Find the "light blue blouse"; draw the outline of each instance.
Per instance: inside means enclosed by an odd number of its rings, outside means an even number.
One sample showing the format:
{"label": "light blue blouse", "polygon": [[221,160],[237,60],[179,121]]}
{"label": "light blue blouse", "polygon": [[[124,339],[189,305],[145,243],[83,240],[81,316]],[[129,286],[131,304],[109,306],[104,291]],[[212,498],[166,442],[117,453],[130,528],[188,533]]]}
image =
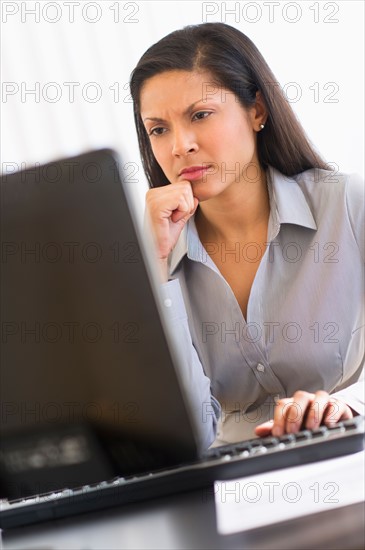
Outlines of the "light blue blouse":
{"label": "light blue blouse", "polygon": [[231,289],[212,260],[215,254],[244,255],[250,261],[258,261],[257,242],[225,250],[212,243],[206,245],[212,258],[200,242],[193,218],[189,220],[170,258],[170,281],[162,285],[163,301],[180,359],[183,379],[200,423],[204,444],[209,445],[216,436],[215,445],[254,437],[254,427],[272,417],[275,401],[279,398],[292,396],[296,390],[316,391],[322,389],[342,398],[355,410],[364,414],[364,305],[364,186],[359,176],[312,169],[290,178],[269,167],[267,176],[270,206],[267,245],[251,289],[246,321]]}

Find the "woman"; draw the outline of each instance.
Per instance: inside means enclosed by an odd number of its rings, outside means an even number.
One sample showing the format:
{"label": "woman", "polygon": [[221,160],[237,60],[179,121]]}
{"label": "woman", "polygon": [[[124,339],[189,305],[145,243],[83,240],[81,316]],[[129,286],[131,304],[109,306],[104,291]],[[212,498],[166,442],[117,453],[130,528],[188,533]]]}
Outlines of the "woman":
{"label": "woman", "polygon": [[144,167],[151,189],[147,192],[146,209],[155,240],[166,306],[184,365],[184,378],[201,419],[202,436],[206,445],[238,441],[249,437],[298,431],[302,426],[311,429],[364,413],[364,387],[361,379],[364,364],[363,317],[364,210],[362,184],[356,177],[332,172],[311,145],[267,64],[253,43],[237,29],[221,23],[205,23],[173,32],[147,50],[132,73],[131,86],[138,137]]}

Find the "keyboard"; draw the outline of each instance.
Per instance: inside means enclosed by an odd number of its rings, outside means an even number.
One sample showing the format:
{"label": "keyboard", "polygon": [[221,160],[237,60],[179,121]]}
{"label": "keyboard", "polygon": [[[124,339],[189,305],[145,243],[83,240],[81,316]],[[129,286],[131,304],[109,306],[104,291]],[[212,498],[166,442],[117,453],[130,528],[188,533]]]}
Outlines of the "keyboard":
{"label": "keyboard", "polygon": [[278,469],[332,458],[364,450],[364,417],[358,416],[350,420],[341,422],[331,427],[322,426],[314,430],[303,430],[295,434],[287,434],[280,437],[257,438],[241,442],[209,449],[203,458],[194,462],[141,474],[115,478],[97,483],[14,500],[0,499],[0,529],[11,528],[121,505],[190,490],[212,487],[214,481],[238,478]]}

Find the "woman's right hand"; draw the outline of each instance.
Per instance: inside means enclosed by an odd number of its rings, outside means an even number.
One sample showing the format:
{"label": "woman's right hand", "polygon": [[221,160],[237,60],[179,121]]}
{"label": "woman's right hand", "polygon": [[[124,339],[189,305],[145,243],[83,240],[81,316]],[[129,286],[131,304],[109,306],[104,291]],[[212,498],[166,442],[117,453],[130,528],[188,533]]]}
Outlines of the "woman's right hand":
{"label": "woman's right hand", "polygon": [[153,233],[156,247],[157,260],[160,266],[163,280],[167,280],[168,276],[167,269],[167,260],[170,253],[174,248],[185,224],[188,220],[195,212],[198,205],[198,199],[193,194],[191,183],[187,180],[183,180],[161,187],[153,188],[148,191],[146,195],[146,215]]}

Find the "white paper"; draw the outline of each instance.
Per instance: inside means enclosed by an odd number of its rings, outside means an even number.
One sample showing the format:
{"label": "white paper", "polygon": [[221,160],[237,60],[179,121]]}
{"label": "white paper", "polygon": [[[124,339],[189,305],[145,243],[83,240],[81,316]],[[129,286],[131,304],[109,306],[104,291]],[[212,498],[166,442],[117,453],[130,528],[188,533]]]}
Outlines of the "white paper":
{"label": "white paper", "polygon": [[362,451],[351,455],[318,462],[279,470],[228,481],[216,481],[214,488],[218,532],[223,535],[239,532],[279,522],[306,515],[336,508],[355,503],[364,501],[365,492],[364,488],[365,452]]}

